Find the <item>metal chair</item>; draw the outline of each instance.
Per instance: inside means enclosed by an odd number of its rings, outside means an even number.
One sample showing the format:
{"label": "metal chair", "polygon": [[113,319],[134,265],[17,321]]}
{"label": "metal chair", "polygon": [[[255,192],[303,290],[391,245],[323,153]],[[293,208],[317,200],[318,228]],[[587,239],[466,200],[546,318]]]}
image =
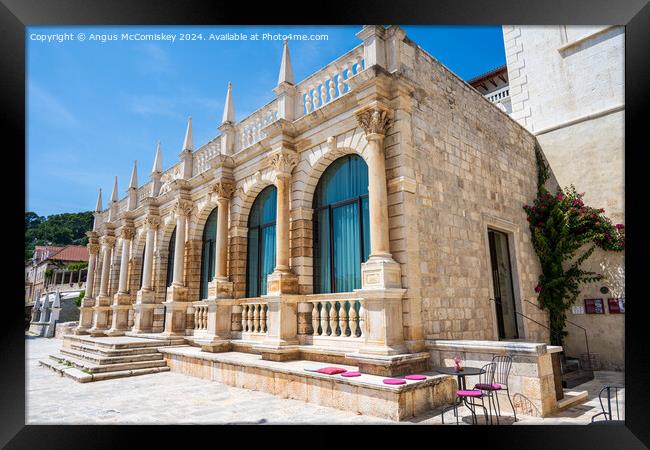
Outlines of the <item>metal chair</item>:
{"label": "metal chair", "polygon": [[[517,420],[516,413],[514,405],[509,394],[509,388],[508,383],[509,375],[512,365],[512,357],[508,355],[495,355],[492,360],[496,365],[493,383],[495,385],[493,390],[498,391],[502,390],[506,392],[509,401],[513,411],[515,423]],[[497,407],[497,415],[500,416],[500,408],[498,392],[495,392]]]}
{"label": "metal chair", "polygon": [[[611,391],[614,390],[614,397],[616,408],[616,420],[620,420],[620,416],[618,394],[618,390],[625,387],[621,385],[605,385],[600,391],[598,396],[602,411],[599,413],[594,415],[591,420],[591,424],[595,422],[596,417],[603,415],[606,421],[612,421],[612,407],[611,403],[612,399]],[[605,407],[603,400],[604,393],[606,393],[607,409]]]}
{"label": "metal chair", "polygon": [[[462,390],[456,390],[456,395],[461,398],[472,414],[472,424],[478,424],[475,408],[480,406],[484,410],[485,422],[487,425],[488,421],[488,414],[484,404],[484,397],[487,396],[485,392],[479,389],[468,389]],[[490,382],[494,375],[495,363],[489,363],[482,367],[485,372],[479,376],[479,382],[483,381]],[[457,404],[454,404],[454,411],[457,423],[459,422],[457,408]],[[468,399],[480,399],[482,403],[474,403]],[[490,407],[490,423],[491,421],[491,408],[488,396],[488,403]]]}
{"label": "metal chair", "polygon": [[496,368],[496,363],[493,362],[483,366],[484,373],[479,376],[479,381],[474,385],[474,389],[480,390],[484,392],[484,395],[488,397],[488,404],[490,415],[490,423],[492,424],[492,409],[494,406],[494,411],[496,416],[497,424],[499,424],[499,414],[497,414],[497,406],[495,402],[496,391],[501,389],[500,384],[495,383],[494,379]]}

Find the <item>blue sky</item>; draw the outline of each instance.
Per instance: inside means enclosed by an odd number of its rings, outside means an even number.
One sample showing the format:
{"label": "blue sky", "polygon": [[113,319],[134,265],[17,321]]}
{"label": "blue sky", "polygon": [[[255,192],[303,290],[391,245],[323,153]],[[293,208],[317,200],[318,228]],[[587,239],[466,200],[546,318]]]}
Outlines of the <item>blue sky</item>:
{"label": "blue sky", "polygon": [[[328,41],[293,41],[289,43],[295,80],[300,81],[360,43],[356,35],[361,26],[345,26],[152,27],[29,27],[26,34],[27,52],[27,98],[26,210],[42,215],[93,210],[99,188],[103,188],[104,208],[111,192],[114,175],[118,175],[119,197],[125,196],[134,159],[138,161],[138,180],[140,185],[147,181],[152,167],[156,141],[161,140],[164,169],[178,161],[188,116],[192,115],[195,149],[217,135],[228,81],[233,81],[233,96],[237,120],[241,119],[273,99],[279,69],[282,46],[282,40],[260,40],[263,33],[326,34]],[[462,78],[466,80],[506,63],[500,26],[403,26],[408,36]],[[259,41],[170,41],[89,41],[89,35],[120,35],[125,32],[136,33],[231,33],[260,34]],[[35,35],[49,35],[58,33],[84,33],[86,41],[45,42],[34,40]]]}

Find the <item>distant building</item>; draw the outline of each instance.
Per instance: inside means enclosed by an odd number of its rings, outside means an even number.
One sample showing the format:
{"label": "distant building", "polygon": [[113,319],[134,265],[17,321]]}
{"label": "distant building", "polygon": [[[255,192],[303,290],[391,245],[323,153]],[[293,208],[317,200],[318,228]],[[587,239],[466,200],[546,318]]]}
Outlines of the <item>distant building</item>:
{"label": "distant building", "polygon": [[508,72],[506,64],[498,67],[472,79],[468,80],[468,84],[475,88],[489,100],[508,114],[512,114],[512,107],[510,99],[509,88]]}

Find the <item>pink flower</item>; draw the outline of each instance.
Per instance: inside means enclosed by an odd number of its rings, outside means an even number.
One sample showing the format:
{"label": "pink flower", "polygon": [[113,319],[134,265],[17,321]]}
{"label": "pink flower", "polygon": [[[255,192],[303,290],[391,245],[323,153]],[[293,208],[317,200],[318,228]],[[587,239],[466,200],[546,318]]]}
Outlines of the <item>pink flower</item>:
{"label": "pink flower", "polygon": [[622,224],[616,224],[615,227],[618,230],[624,229],[624,225]]}
{"label": "pink flower", "polygon": [[536,293],[540,293],[542,290],[541,286],[539,285],[537,285],[534,290],[535,290]]}

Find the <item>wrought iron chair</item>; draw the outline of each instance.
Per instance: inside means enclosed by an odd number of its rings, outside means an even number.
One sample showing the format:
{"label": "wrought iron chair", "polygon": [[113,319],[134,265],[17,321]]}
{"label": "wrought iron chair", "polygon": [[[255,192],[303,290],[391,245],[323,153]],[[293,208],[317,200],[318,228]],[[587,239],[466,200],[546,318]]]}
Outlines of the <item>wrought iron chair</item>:
{"label": "wrought iron chair", "polygon": [[[457,397],[461,398],[472,414],[472,424],[478,424],[475,408],[480,406],[483,409],[486,423],[488,423],[488,414],[484,404],[484,397],[486,396],[485,392],[479,389],[468,389],[456,391]],[[482,367],[485,372],[479,376],[479,383],[483,382],[492,383],[492,379],[494,375],[495,365],[494,363],[489,363]],[[454,404],[454,411],[458,425],[459,419],[457,408],[457,404]],[[475,403],[469,400],[472,399],[480,399],[481,403]],[[488,396],[488,403],[490,407],[490,415],[491,413],[491,408],[489,398]],[[491,421],[491,414],[490,416],[490,423]]]}
{"label": "wrought iron chair", "polygon": [[490,422],[492,425],[492,411],[493,407],[496,416],[497,424],[499,424],[499,415],[497,412],[497,407],[495,399],[496,395],[495,391],[500,390],[500,384],[495,383],[494,379],[496,368],[496,363],[493,362],[483,366],[484,374],[479,375],[479,381],[474,385],[474,389],[477,389],[483,391],[484,395],[488,397],[488,404],[490,415]]}
{"label": "wrought iron chair", "polygon": [[[600,391],[598,396],[602,411],[599,413],[594,415],[591,420],[591,424],[595,422],[596,417],[600,416],[604,416],[606,421],[610,421],[614,419],[612,419],[612,390],[614,390],[614,398],[616,409],[616,420],[620,420],[619,402],[618,395],[618,390],[625,387],[621,385],[605,385]],[[607,408],[605,408],[605,404],[603,402],[604,392],[606,396]]]}
{"label": "wrought iron chair", "polygon": [[512,357],[508,355],[495,355],[491,361],[496,364],[492,390],[496,399],[497,415],[501,417],[498,391],[502,390],[506,392],[509,401],[513,411],[515,423],[517,421],[516,412],[514,405],[510,396],[508,383],[509,375],[512,365]]}

